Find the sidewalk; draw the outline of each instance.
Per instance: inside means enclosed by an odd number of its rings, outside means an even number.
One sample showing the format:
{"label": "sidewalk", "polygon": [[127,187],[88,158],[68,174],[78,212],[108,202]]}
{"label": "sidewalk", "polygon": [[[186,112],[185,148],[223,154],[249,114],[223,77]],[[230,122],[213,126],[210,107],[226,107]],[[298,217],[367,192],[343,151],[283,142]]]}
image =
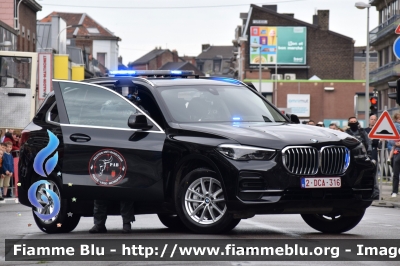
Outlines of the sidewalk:
{"label": "sidewalk", "polygon": [[400,208],[400,194],[398,194],[398,196],[394,198],[391,197],[392,188],[392,184],[389,182],[387,183],[383,183],[382,185],[381,196],[381,200],[375,200],[372,204],[372,206],[381,207]]}

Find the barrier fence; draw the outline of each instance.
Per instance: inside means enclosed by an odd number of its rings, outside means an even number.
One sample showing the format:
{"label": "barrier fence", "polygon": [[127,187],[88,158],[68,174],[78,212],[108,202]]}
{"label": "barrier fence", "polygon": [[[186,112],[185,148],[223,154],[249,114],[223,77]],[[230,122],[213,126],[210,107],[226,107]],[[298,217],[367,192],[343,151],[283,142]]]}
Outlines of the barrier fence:
{"label": "barrier fence", "polygon": [[389,152],[387,148],[385,148],[384,151],[384,159],[383,157],[384,163],[382,168],[380,155],[381,149],[378,149],[378,178],[381,178],[382,176],[382,183],[386,183],[391,182],[393,174],[393,169],[391,164],[390,166],[387,162],[389,158]]}

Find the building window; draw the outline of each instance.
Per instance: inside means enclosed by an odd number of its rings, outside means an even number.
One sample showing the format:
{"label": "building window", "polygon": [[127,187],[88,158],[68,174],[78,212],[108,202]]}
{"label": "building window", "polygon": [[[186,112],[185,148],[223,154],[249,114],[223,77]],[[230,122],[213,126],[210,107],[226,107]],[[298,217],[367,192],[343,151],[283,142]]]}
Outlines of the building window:
{"label": "building window", "polygon": [[216,73],[221,71],[221,64],[222,60],[220,59],[214,59],[213,62],[213,72]]}
{"label": "building window", "polygon": [[26,27],[22,26],[21,31],[21,35],[24,39],[25,37],[25,28]]}
{"label": "building window", "polygon": [[384,48],[385,52],[384,53],[384,63],[385,65],[389,63],[389,47]]}
{"label": "building window", "polygon": [[106,61],[106,53],[97,53],[97,58],[98,62],[102,64],[103,66],[107,66],[105,65]]}

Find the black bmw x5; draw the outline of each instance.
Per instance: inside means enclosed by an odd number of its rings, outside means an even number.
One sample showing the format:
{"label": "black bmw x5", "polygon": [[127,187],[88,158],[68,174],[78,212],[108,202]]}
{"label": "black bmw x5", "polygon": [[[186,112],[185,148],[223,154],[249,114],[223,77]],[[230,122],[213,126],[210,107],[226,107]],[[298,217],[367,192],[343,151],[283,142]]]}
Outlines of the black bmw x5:
{"label": "black bmw x5", "polygon": [[[300,214],[306,223],[316,230],[327,233],[339,233],[347,231],[357,225],[370,205],[376,166],[368,157],[362,144],[354,138],[342,132],[299,124],[296,116],[285,116],[254,89],[237,80],[224,78],[203,78],[179,71],[128,71],[120,75],[87,80],[80,82],[53,80],[53,89],[22,134],[19,167],[19,202],[33,209],[33,215],[39,228],[46,233],[68,232],[74,229],[82,216],[93,216],[93,201],[97,199],[109,200],[112,206],[107,209],[110,215],[119,215],[119,200],[131,200],[135,202],[135,214],[157,214],[163,224],[168,227],[186,227],[197,233],[222,233],[232,229],[243,219],[250,218],[257,214]],[[37,180],[49,181],[38,186],[33,196],[40,205],[33,206],[28,191]],[[56,197],[60,198],[60,208],[56,216],[48,218],[36,214],[51,214],[57,206]]]}

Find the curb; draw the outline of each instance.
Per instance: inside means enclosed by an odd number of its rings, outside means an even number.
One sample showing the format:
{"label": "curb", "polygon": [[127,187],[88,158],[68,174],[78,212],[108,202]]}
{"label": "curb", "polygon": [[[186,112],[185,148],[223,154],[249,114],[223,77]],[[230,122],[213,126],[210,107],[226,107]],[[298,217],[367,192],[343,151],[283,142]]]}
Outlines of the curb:
{"label": "curb", "polygon": [[400,204],[399,202],[383,201],[385,200],[380,201],[376,200],[375,202],[374,200],[371,206],[379,207],[396,208],[400,208]]}
{"label": "curb", "polygon": [[0,205],[3,204],[19,204],[18,198],[5,198],[4,200],[0,201]]}

